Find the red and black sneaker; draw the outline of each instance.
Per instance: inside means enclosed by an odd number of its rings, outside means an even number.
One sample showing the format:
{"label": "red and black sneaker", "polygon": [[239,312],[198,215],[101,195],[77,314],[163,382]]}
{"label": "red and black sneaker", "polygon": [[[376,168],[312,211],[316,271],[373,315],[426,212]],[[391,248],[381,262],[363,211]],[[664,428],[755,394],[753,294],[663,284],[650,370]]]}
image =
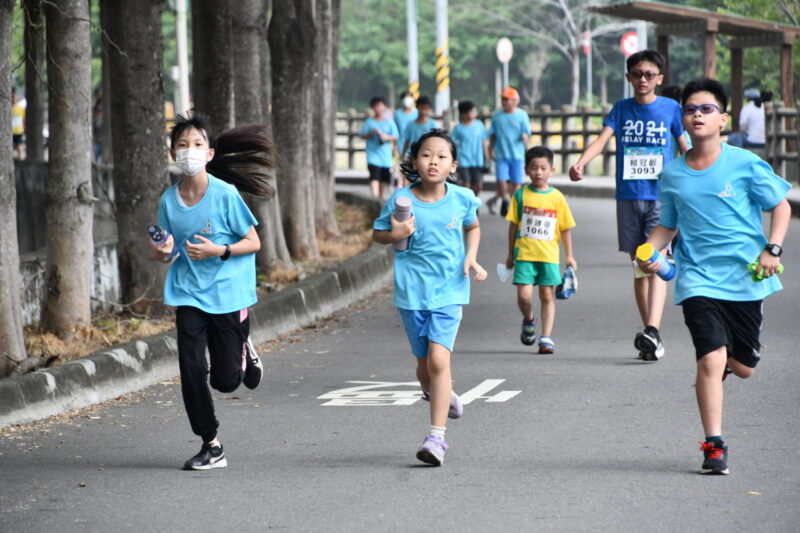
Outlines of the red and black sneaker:
{"label": "red and black sneaker", "polygon": [[715,475],[725,475],[729,474],[729,469],[727,463],[728,453],[728,449],[723,441],[709,441],[700,443],[700,448],[704,453],[705,458],[700,470],[700,474]]}
{"label": "red and black sneaker", "polygon": [[724,382],[729,375],[733,372],[731,368],[726,366],[722,377],[722,381]]}

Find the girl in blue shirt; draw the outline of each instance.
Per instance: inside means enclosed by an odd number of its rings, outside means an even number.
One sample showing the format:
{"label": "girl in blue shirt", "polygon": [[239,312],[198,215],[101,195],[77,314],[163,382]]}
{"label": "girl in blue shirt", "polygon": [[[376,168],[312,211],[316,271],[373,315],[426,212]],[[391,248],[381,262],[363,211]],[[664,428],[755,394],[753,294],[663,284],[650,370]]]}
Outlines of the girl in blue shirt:
{"label": "girl in blue shirt", "polygon": [[[164,303],[175,307],[179,362],[184,402],[193,432],[203,439],[201,451],[184,464],[185,469],[202,470],[227,466],[227,462],[217,435],[218,422],[208,384],[220,392],[232,392],[242,383],[253,390],[261,381],[262,366],[249,338],[248,307],[256,303],[255,254],[260,248],[260,242],[254,226],[258,223],[239,194],[239,190],[262,196],[272,195],[265,171],[274,165],[270,157],[275,151],[271,141],[265,137],[261,126],[245,126],[224,132],[214,143],[205,124],[197,115],[189,118],[178,117],[171,133],[170,155],[181,171],[181,180],[164,192],[159,203],[158,223],[168,236],[162,243],[151,242],[152,259],[167,261],[174,255],[165,283]],[[210,357],[210,374],[205,354],[207,347]]]}
{"label": "girl in blue shirt", "polygon": [[[488,274],[476,261],[480,235],[477,211],[480,202],[471,190],[453,184],[457,165],[455,144],[445,131],[437,129],[425,134],[411,146],[410,155],[400,168],[412,184],[397,191],[386,203],[374,225],[373,238],[377,243],[387,244],[408,238],[408,248],[395,254],[395,304],[398,308],[413,352],[417,359],[416,373],[425,399],[430,401],[430,431],[417,452],[417,459],[436,466],[441,465],[448,446],[444,439],[446,418],[458,418],[462,412],[461,402],[452,389],[450,358],[461,317],[462,305],[469,303],[469,270],[475,270],[475,281],[483,281]],[[401,196],[411,199],[413,217],[399,222],[394,214],[396,199]]]}

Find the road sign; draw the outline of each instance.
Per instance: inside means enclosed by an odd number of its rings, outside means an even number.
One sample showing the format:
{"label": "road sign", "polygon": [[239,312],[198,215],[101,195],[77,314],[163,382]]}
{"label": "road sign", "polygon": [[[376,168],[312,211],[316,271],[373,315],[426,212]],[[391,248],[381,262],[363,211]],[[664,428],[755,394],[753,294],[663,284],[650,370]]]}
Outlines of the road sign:
{"label": "road sign", "polygon": [[582,33],[582,37],[581,41],[582,49],[584,55],[589,55],[591,48],[591,36],[590,32],[586,31]]}
{"label": "road sign", "polygon": [[639,51],[639,38],[637,32],[631,31],[632,32],[627,32],[621,37],[620,42],[620,48],[623,54],[626,58]]}
{"label": "road sign", "polygon": [[513,55],[513,46],[511,41],[508,38],[504,37],[499,39],[496,48],[496,52],[498,60],[502,63],[508,63]]}

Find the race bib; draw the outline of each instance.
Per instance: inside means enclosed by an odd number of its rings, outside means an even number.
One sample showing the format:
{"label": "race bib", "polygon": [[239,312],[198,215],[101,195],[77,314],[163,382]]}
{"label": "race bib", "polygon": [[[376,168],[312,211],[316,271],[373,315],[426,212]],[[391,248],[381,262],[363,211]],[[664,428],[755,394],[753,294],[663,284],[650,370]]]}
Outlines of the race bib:
{"label": "race bib", "polygon": [[652,180],[657,179],[658,175],[663,167],[663,147],[625,147],[623,158],[624,167],[623,172],[623,180]]}
{"label": "race bib", "polygon": [[523,238],[547,241],[554,241],[557,221],[557,212],[553,210],[529,207],[525,206],[523,211],[520,229],[520,237]]}

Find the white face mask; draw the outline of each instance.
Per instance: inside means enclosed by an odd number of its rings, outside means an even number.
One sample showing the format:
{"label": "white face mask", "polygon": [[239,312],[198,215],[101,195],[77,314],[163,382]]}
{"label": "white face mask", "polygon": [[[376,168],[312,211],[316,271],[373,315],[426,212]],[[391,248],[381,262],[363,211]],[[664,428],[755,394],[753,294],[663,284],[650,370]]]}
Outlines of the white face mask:
{"label": "white face mask", "polygon": [[413,107],[414,103],[414,98],[409,96],[410,97],[405,97],[402,102],[404,107],[408,109],[409,108]]}
{"label": "white face mask", "polygon": [[188,148],[184,149],[176,150],[175,155],[175,163],[182,172],[184,174],[188,176],[194,176],[203,170],[207,163],[206,158],[209,150],[205,150],[196,148]]}

